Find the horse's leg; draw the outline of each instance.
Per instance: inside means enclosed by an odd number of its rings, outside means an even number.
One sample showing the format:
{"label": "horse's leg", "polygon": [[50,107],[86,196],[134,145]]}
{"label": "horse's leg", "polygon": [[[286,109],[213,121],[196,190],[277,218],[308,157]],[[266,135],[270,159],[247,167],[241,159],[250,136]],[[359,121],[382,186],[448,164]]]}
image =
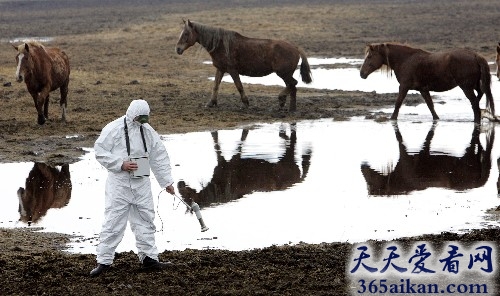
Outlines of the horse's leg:
{"label": "horse's leg", "polygon": [[222,163],[224,160],[224,158],[221,152],[220,145],[218,139],[218,132],[216,131],[212,131],[211,133],[214,145],[214,149],[216,153],[217,157],[217,163]]}
{"label": "horse's leg", "polygon": [[426,103],[433,117],[433,120],[439,120],[439,118],[435,111],[432,99],[429,91],[420,91],[420,92]]}
{"label": "horse's leg", "polygon": [[280,108],[283,108],[285,104],[286,100],[286,96],[290,95],[290,100],[289,111],[292,112],[296,111],[296,90],[297,92],[296,86],[298,82],[291,75],[286,77],[282,77],[286,85],[286,88],[280,93],[278,98],[279,100]]}
{"label": "horse's leg", "polygon": [[[48,116],[48,112],[50,93],[50,84],[47,84],[40,92],[38,95],[38,102],[37,102],[40,109],[38,121],[39,124],[43,124],[49,117]],[[43,113],[42,117],[43,120],[41,121],[40,115],[42,107],[43,105]]]}
{"label": "horse's leg", "polygon": [[430,155],[430,150],[432,141],[435,134],[435,129],[437,125],[437,121],[434,121],[431,128],[428,133],[425,139],[421,152],[424,152],[425,155]]}
{"label": "horse's leg", "polygon": [[231,75],[231,76],[238,91],[239,91],[241,98],[241,100],[245,107],[248,108],[249,104],[249,100],[244,91],[243,86],[240,80],[239,74],[235,71],[233,70],[228,73]]}
{"label": "horse's leg", "polygon": [[291,91],[289,87],[287,86],[279,93],[278,97],[279,103],[279,108],[281,109],[285,106],[286,102],[286,98],[290,93]]}
{"label": "horse's leg", "polygon": [[68,83],[67,83],[62,86],[61,85],[60,92],[61,96],[60,100],[60,104],[62,116],[61,118],[63,122],[66,122],[66,115],[67,101],[68,87]]}
{"label": "horse's leg", "polygon": [[242,153],[242,149],[248,135],[249,131],[247,128],[244,128],[242,131],[242,132],[239,144],[237,149],[238,153],[237,157],[240,158],[241,158]]}
{"label": "horse's leg", "polygon": [[43,101],[44,111],[44,115],[45,119],[48,119],[48,110],[50,94],[48,93]]}
{"label": "horse's leg", "polygon": [[471,104],[471,106],[473,110],[474,118],[474,122],[476,123],[480,123],[481,121],[481,113],[479,105],[479,100],[474,93],[473,89],[465,88],[461,87],[461,88],[466,96],[469,100]]}
{"label": "horse's leg", "polygon": [[37,111],[38,116],[37,121],[39,125],[43,125],[45,122],[45,117],[43,113],[43,105],[39,103],[41,94],[35,91],[30,92],[30,93],[33,99],[35,107]]}
{"label": "horse's leg", "polygon": [[408,90],[407,88],[404,88],[400,86],[399,89],[399,93],[397,99],[396,98],[395,108],[391,117],[391,120],[396,120],[398,116],[399,110],[405,97],[406,97]]}
{"label": "horse's leg", "polygon": [[218,69],[216,71],[214,82],[214,87],[213,87],[211,100],[207,103],[207,107],[212,107],[217,106],[217,100],[219,87],[224,74],[225,73]]}
{"label": "horse's leg", "polygon": [[290,88],[291,88],[290,95],[290,100],[289,111],[292,112],[296,111],[296,95],[297,89],[295,85],[291,85]]}

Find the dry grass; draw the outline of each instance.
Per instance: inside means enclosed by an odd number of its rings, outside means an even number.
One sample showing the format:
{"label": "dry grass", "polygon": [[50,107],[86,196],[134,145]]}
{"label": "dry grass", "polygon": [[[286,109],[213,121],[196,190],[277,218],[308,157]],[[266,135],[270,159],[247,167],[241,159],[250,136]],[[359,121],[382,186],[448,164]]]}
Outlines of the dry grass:
{"label": "dry grass", "polygon": [[[251,104],[248,110],[242,109],[235,87],[229,84],[221,85],[218,108],[210,109],[204,107],[210,96],[212,84],[207,78],[215,73],[213,66],[201,64],[210,58],[198,45],[179,56],[174,51],[183,18],[235,30],[250,37],[286,39],[304,48],[310,57],[362,57],[365,44],[373,42],[395,41],[404,42],[432,51],[455,47],[469,47],[493,61],[500,27],[500,6],[496,0],[467,1],[399,0],[378,1],[364,0],[333,1],[321,0],[304,1],[292,0],[271,1],[265,0],[210,1],[184,0],[149,0],[143,6],[132,0],[108,1],[95,0],[77,1],[46,0],[42,1],[0,1],[0,123],[0,162],[25,161],[72,162],[82,153],[80,147],[91,146],[104,124],[124,113],[130,101],[135,98],[147,98],[152,108],[152,124],[162,134],[234,127],[244,123],[271,121],[291,121],[320,118],[347,119],[354,115],[369,115],[372,108],[393,104],[394,96],[369,93],[299,89],[295,114],[277,110],[277,94],[281,88],[252,85],[245,86]],[[344,295],[353,289],[345,275],[345,265],[352,246],[347,244],[306,245],[299,247],[268,248],[246,252],[206,251],[163,252],[160,257],[180,264],[176,269],[163,273],[151,275],[136,272],[136,257],[132,252],[119,254],[112,272],[96,281],[87,276],[95,261],[94,255],[66,255],[56,251],[59,247],[47,242],[64,242],[64,238],[53,236],[37,239],[35,234],[26,232],[19,234],[2,230],[0,234],[2,276],[0,282],[0,294],[58,294],[197,295],[270,295]],[[56,38],[50,44],[62,47],[69,55],[72,67],[69,98],[68,123],[59,122],[58,94],[53,92],[49,114],[52,119],[43,126],[37,126],[34,105],[24,85],[14,82],[14,51],[7,41],[20,36],[47,36]],[[498,241],[498,229],[473,232],[463,236],[452,234],[428,236],[406,240],[410,244],[417,240],[434,241]],[[67,139],[68,134],[81,137]]]}

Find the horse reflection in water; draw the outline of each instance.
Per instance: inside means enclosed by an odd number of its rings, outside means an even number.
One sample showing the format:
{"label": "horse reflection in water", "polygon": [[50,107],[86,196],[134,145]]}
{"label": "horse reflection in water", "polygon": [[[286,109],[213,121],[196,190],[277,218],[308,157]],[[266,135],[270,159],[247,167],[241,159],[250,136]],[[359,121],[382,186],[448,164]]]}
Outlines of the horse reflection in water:
{"label": "horse reflection in water", "polygon": [[43,163],[35,163],[33,168],[26,179],[25,188],[20,187],[18,190],[20,221],[24,222],[30,225],[39,221],[44,216],[50,208],[61,208],[67,205],[71,197],[72,185],[70,177],[69,164],[62,165],[60,170]]}
{"label": "horse reflection in water", "polygon": [[395,132],[399,147],[400,158],[393,171],[388,174],[383,174],[375,170],[365,163],[361,164],[361,171],[367,183],[369,195],[398,195],[407,194],[413,191],[422,190],[432,187],[446,188],[459,191],[481,187],[486,183],[489,177],[491,166],[491,155],[494,139],[494,127],[486,136],[486,150],[482,146],[480,140],[480,127],[475,125],[469,147],[463,156],[456,157],[442,153],[430,154],[430,147],[436,125],[435,122],[428,133],[421,151],[417,154],[409,154],[405,146],[397,125],[394,125]]}
{"label": "horse reflection in water", "polygon": [[236,153],[229,161],[225,159],[221,152],[217,132],[212,132],[212,136],[217,157],[217,166],[215,167],[211,181],[198,192],[187,185],[182,180],[178,184],[179,192],[184,200],[189,203],[194,201],[203,207],[221,203],[225,203],[240,198],[246,194],[254,192],[262,192],[283,190],[303,181],[307,174],[310,164],[311,151],[308,147],[301,156],[302,159],[301,164],[302,170],[296,162],[295,155],[296,144],[297,140],[295,126],[292,125],[290,137],[286,136],[286,131],[281,129],[279,133],[279,137],[290,143],[285,145],[285,152],[277,163],[272,163],[265,160],[252,158],[242,158],[242,149],[249,131],[247,129],[243,129],[240,142]]}

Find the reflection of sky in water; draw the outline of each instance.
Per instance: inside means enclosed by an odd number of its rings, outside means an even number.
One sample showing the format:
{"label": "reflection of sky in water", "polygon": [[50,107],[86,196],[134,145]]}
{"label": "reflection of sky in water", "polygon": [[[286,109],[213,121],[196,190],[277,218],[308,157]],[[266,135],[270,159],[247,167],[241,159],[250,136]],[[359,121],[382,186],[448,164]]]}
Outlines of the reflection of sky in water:
{"label": "reflection of sky in water", "polygon": [[[481,227],[493,222],[485,222],[484,210],[498,206],[497,190],[498,170],[496,161],[500,155],[498,145],[493,145],[490,177],[482,187],[461,191],[439,188],[430,188],[399,196],[384,197],[368,195],[367,183],[361,171],[361,163],[367,163],[372,168],[385,174],[390,174],[399,161],[398,143],[391,122],[377,123],[354,117],[351,121],[337,122],[330,119],[297,122],[297,144],[294,161],[300,166],[300,156],[309,148],[312,152],[311,163],[305,180],[286,190],[270,192],[254,192],[232,202],[202,209],[202,215],[210,231],[202,233],[194,215],[186,214],[184,206],[177,200],[161,191],[153,177],[153,194],[157,211],[156,221],[158,229],[157,242],[160,251],[190,248],[221,248],[237,250],[300,242],[313,243],[342,241],[357,242],[372,239],[385,239],[446,231],[457,231]],[[89,150],[82,160],[69,166],[73,190],[69,204],[61,209],[51,209],[38,225],[47,231],[74,234],[93,239],[74,244],[73,252],[94,253],[96,241],[101,226],[104,203],[104,185],[107,173],[95,160],[93,151]],[[188,186],[199,191],[210,181],[217,162],[212,136],[208,131],[164,136],[164,140],[171,157],[174,179],[185,181]],[[458,88],[441,94],[435,101],[436,111],[442,120],[438,122],[431,145],[431,154],[443,154],[459,157],[463,155],[471,140],[473,127],[471,107]],[[314,84],[307,87],[385,92],[397,92],[397,81],[376,71],[365,80],[360,79],[358,69],[323,69],[319,67],[313,70]],[[277,123],[273,124],[261,124],[250,130],[242,149],[242,158],[258,158],[270,163],[277,163],[284,152],[284,140],[278,136],[278,131],[283,127],[290,136],[290,125]],[[0,164],[0,177],[3,181],[3,204],[0,208],[0,227],[25,227],[19,222],[17,189],[24,186],[25,180],[33,166],[31,163]],[[425,104],[413,107],[402,106],[398,123],[408,153],[419,153],[432,124],[432,118]],[[219,131],[218,135],[222,157],[227,160],[237,153],[242,129]],[[127,229],[125,236],[117,251],[136,250],[132,232]],[[252,83],[274,84],[269,76],[250,82],[242,77],[243,82]],[[343,59],[334,62],[359,66],[362,61]],[[311,66],[332,63],[327,59],[311,59]],[[498,98],[498,80],[493,79],[493,95]],[[487,146],[484,132],[480,137],[482,146]],[[382,110],[392,114],[392,107]]]}
{"label": "reflection of sky in water", "polygon": [[[202,209],[202,215],[210,231],[202,233],[194,215],[186,214],[184,206],[163,191],[158,198],[160,189],[153,179],[153,193],[158,212],[156,220],[158,228],[157,243],[160,250],[194,248],[222,248],[237,250],[300,242],[315,243],[341,241],[352,242],[451,231],[480,227],[485,224],[484,210],[498,206],[496,182],[498,178],[496,160],[499,156],[497,145],[493,147],[492,157],[493,161],[490,176],[484,186],[460,192],[441,188],[431,188],[406,195],[389,197],[374,197],[368,195],[366,182],[360,170],[361,163],[369,163],[372,168],[382,171],[397,164],[399,157],[398,146],[391,123],[376,123],[355,118],[347,122],[335,122],[330,120],[306,121],[297,124],[296,162],[300,162],[300,156],[307,148],[312,150],[311,164],[305,181],[283,191],[252,193],[232,202]],[[94,155],[92,150],[77,163],[70,165],[73,188],[71,200],[66,208],[49,210],[47,215],[36,225],[51,231],[94,237],[99,233],[104,203],[104,184],[107,172],[94,160]],[[214,167],[217,163],[210,132],[199,132],[163,137],[171,157],[175,181],[183,180],[190,186],[198,190],[211,179]],[[23,227],[18,220],[16,190],[23,185],[33,163],[1,164],[0,177],[3,181],[4,203],[0,209],[0,227]],[[284,140],[278,137],[279,127],[290,129],[286,124],[263,124],[249,131],[242,157],[254,157],[274,162],[280,157]],[[438,122],[431,148],[432,153],[444,153],[459,157],[470,144],[473,122]],[[419,151],[433,122],[415,123],[402,120],[398,124],[408,151]],[[225,160],[235,153],[241,137],[241,129],[219,131],[219,141]],[[133,234],[128,230],[118,251],[135,250]],[[74,251],[94,253],[96,240],[75,244]],[[485,137],[482,133],[480,142],[485,146]]]}
{"label": "reflection of sky in water", "polygon": [[[358,90],[368,92],[375,91],[378,93],[388,93],[397,92],[398,88],[396,78],[383,74],[379,71],[372,73],[369,78],[365,80],[361,79],[359,72],[363,60],[357,59],[351,59],[341,58],[329,59],[307,58],[312,70],[313,83],[307,84],[302,81],[299,72],[295,72],[294,77],[298,82],[297,87],[302,87],[309,88],[354,91]],[[283,80],[274,73],[263,77],[256,77],[240,76],[242,83],[285,86]],[[322,67],[322,65],[334,65],[337,64],[349,64],[357,68],[343,68],[331,69]],[[232,79],[227,73],[222,80],[224,82],[234,83]],[[297,96],[300,96],[300,89]]]}
{"label": "reflection of sky in water", "polygon": [[15,37],[17,38],[9,39],[4,39],[6,38],[0,39],[0,42],[5,42],[14,43],[16,46],[19,43],[30,41],[35,41],[45,43],[50,42],[55,38],[49,37]]}
{"label": "reflection of sky in water", "polygon": [[[358,73],[364,60],[358,59],[334,58],[325,59],[309,58],[308,60],[312,68],[313,81],[310,85],[302,82],[298,71],[295,72],[294,77],[298,82],[297,87],[351,91],[357,91],[383,93],[394,93],[394,99],[396,99],[399,85],[394,74],[390,75],[381,71],[376,71],[370,75],[367,79],[362,79]],[[434,100],[435,109],[441,120],[466,121],[472,121],[473,117],[470,104],[459,87],[446,92],[430,92]],[[407,106],[403,105],[400,110],[399,119],[408,115],[410,120],[433,120],[430,113],[422,98],[422,104],[415,106]],[[264,77],[256,77],[240,76],[242,83],[255,84],[284,86],[284,82],[274,73]],[[492,90],[494,98],[500,97],[500,88],[498,79],[492,76]],[[337,64],[351,64],[356,68],[341,68],[332,69],[320,67],[323,65],[334,65]],[[234,87],[232,79],[229,75],[225,75],[222,81],[231,83],[231,86],[224,87]],[[392,115],[393,107],[381,110]],[[481,108],[485,107],[485,96],[481,101]],[[300,103],[300,88],[297,93],[297,99]],[[408,92],[414,94],[419,92],[413,91]],[[247,95],[251,96],[251,92],[247,91]],[[213,76],[209,79],[213,80]]]}

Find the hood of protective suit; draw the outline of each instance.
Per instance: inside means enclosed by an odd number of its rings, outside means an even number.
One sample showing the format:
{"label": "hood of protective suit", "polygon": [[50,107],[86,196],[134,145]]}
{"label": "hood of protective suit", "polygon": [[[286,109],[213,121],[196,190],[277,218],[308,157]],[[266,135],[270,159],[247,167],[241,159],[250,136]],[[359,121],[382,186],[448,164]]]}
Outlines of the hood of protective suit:
{"label": "hood of protective suit", "polygon": [[133,121],[135,117],[139,116],[140,115],[149,115],[150,113],[150,108],[146,100],[137,99],[139,100],[133,100],[128,108],[126,112],[126,116],[129,121]]}

